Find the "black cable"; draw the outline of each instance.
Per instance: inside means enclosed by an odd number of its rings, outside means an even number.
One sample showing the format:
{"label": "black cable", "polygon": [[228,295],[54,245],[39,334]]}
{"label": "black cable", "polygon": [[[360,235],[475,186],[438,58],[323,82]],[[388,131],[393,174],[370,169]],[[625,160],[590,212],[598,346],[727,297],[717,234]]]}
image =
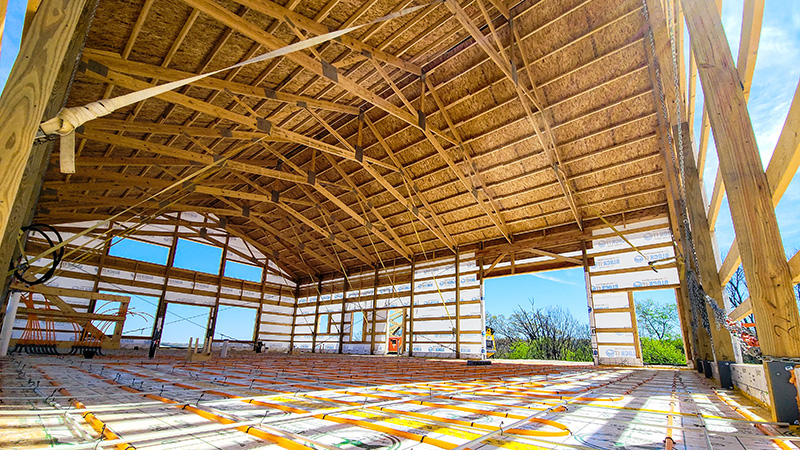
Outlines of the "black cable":
{"label": "black cable", "polygon": [[[31,286],[43,283],[53,277],[64,255],[64,246],[51,253],[53,261],[49,269],[42,275],[32,280],[25,279],[25,273],[32,268],[26,260],[21,261],[14,270],[14,277],[20,281]],[[58,231],[50,225],[42,224],[32,224],[21,229],[24,232],[37,232],[43,236],[47,242],[50,248],[63,243],[62,237]],[[58,242],[55,244],[46,231],[54,233]]]}

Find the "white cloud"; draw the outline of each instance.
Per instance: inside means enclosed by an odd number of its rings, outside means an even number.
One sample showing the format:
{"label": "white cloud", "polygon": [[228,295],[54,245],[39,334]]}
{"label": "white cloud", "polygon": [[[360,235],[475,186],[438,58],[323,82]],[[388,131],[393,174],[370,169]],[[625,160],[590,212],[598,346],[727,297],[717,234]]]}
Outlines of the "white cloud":
{"label": "white cloud", "polygon": [[548,275],[541,273],[531,273],[530,275],[534,277],[562,284],[568,285],[577,286],[577,284],[573,282],[559,278],[554,276]]}

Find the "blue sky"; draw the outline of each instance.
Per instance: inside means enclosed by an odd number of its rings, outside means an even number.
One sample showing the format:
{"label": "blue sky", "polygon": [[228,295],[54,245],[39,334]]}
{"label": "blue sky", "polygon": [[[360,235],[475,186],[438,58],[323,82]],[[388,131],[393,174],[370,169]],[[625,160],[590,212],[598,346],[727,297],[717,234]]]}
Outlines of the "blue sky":
{"label": "blue sky", "polygon": [[[162,335],[162,343],[187,344],[190,337],[203,339],[210,311],[208,307],[192,305],[170,304],[167,309],[165,325]],[[219,274],[222,249],[189,240],[179,239],[174,266],[214,274]],[[248,340],[252,339],[257,309],[221,305],[215,329],[215,339],[227,339]],[[133,336],[150,336],[158,301],[157,297],[126,293],[123,286],[119,286],[119,291],[106,291],[132,296],[128,309],[135,312],[126,321],[123,334]],[[132,239],[114,239],[109,254],[113,256],[125,257],[158,264],[166,264],[169,252],[168,247]],[[227,260],[224,269],[225,275],[234,278],[260,282],[262,273],[259,267]]]}
{"label": "blue sky", "polygon": [[5,85],[9,73],[12,67],[20,46],[20,39],[22,31],[27,3],[27,0],[9,0],[7,10],[4,33],[0,50],[0,85]]}
{"label": "blue sky", "polygon": [[[751,93],[749,108],[764,167],[768,163],[782,127],[800,76],[800,2],[770,1],[766,5],[760,44]],[[486,280],[487,310],[494,314],[510,314],[518,305],[527,306],[531,297],[537,306],[556,304],[565,306],[580,320],[588,322],[583,275],[580,268],[529,275],[524,275]],[[800,247],[800,177],[795,177],[775,211],[788,256],[794,254]],[[0,55],[0,86],[4,85],[18,50],[26,4],[26,0],[10,0]],[[167,330],[175,335],[164,335],[183,343],[191,336],[199,336],[197,324],[205,323],[206,315],[184,321],[180,319],[202,314],[201,310],[176,307],[168,313],[167,323],[174,322]],[[743,0],[726,0],[723,4],[723,22],[735,59],[738,48]],[[200,264],[197,269],[216,274],[219,267],[219,256],[212,255],[212,250],[204,251],[200,244],[186,244],[194,249],[187,262],[180,260],[179,265]],[[721,251],[725,255],[733,240],[734,234],[729,208],[724,200],[717,224],[717,237]],[[252,332],[252,321],[248,316],[252,309],[237,313],[239,307],[230,312],[231,318],[226,318],[223,333]],[[166,259],[164,251],[156,249],[151,252],[142,249],[141,245],[121,245],[113,250],[112,254],[128,254],[143,258]],[[707,194],[711,193],[718,164],[712,136],[704,176]],[[228,264],[225,270],[227,275],[248,279],[255,276],[251,268]],[[698,81],[695,129],[699,134],[703,93]],[[650,296],[660,301],[671,301],[671,293],[652,291]],[[138,298],[143,310],[153,299]],[[249,326],[240,325],[249,321]]]}
{"label": "blue sky", "polygon": [[511,315],[518,307],[529,308],[530,300],[533,299],[535,308],[546,307],[552,305],[559,305],[568,309],[572,315],[583,322],[588,323],[588,311],[583,268],[577,268],[554,271],[486,279],[484,286],[484,293],[486,301],[486,311],[493,315]]}
{"label": "blue sky", "polygon": [[[507,317],[515,311],[518,307],[529,308],[530,299],[534,299],[534,307],[561,306],[565,308],[577,319],[588,324],[588,310],[584,275],[582,267],[561,270],[486,279],[485,285],[486,311],[494,315],[503,315]],[[635,293],[635,300],[650,298],[661,303],[675,301],[674,290],[656,290]]]}

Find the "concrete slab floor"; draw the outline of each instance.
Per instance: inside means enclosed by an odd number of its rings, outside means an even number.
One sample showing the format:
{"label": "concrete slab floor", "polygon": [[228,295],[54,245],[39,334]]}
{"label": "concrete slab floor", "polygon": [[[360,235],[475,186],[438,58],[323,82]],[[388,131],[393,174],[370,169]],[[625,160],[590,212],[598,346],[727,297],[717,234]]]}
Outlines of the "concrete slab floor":
{"label": "concrete slab floor", "polygon": [[714,389],[705,378],[690,370],[613,368],[567,365],[493,363],[487,366],[467,366],[464,361],[332,355],[239,354],[225,359],[189,363],[179,356],[163,356],[152,360],[128,355],[85,360],[77,357],[17,356],[0,360],[0,448],[143,449],[259,449],[266,448],[365,449],[491,449],[495,448],[662,449],[671,438],[676,449],[752,449],[797,448],[800,438],[793,438],[788,429],[765,424],[757,427],[741,413],[768,417],[767,413],[734,392]]}

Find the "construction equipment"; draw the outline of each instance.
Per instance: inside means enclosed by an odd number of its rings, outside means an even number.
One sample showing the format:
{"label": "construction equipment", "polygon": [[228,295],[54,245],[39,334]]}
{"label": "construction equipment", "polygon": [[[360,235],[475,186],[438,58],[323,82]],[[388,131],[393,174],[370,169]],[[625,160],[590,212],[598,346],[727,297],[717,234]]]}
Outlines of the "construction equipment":
{"label": "construction equipment", "polygon": [[390,312],[388,322],[389,329],[388,327],[389,334],[387,346],[387,354],[398,354],[402,353],[403,344],[404,322],[404,310],[394,310]]}
{"label": "construction equipment", "polygon": [[487,358],[492,357],[496,352],[496,345],[493,328],[487,326],[485,332],[485,337],[486,341],[485,342],[486,354]]}

